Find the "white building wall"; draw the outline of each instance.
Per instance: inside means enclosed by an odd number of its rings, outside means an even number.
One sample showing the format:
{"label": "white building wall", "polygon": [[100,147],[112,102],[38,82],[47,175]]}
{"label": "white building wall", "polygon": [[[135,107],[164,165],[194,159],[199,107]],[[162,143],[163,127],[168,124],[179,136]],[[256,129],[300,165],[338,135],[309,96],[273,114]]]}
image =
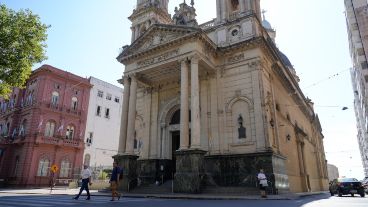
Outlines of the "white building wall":
{"label": "white building wall", "polygon": [[368,129],[368,102],[366,101],[368,97],[368,58],[368,40],[365,38],[368,34],[368,21],[366,21],[368,14],[365,12],[368,8],[367,0],[345,0],[346,14],[346,18],[348,33],[350,47],[350,51],[353,67],[351,71],[351,76],[355,98],[354,102],[357,122],[358,135],[357,136],[361,154],[365,175],[368,176],[368,134],[366,133]]}
{"label": "white building wall", "polygon": [[[90,77],[90,82],[93,86],[90,92],[89,108],[87,118],[85,138],[86,147],[84,153],[84,164],[90,154],[90,160],[89,164],[91,168],[99,168],[104,167],[104,168],[112,166],[113,160],[112,156],[117,154],[119,139],[121,116],[123,92],[123,89],[93,77]],[[100,115],[97,114],[97,108],[100,107]],[[102,98],[99,94],[99,91],[102,92]],[[110,111],[106,114],[107,109]],[[108,97],[112,97],[110,101]],[[90,139],[91,134],[92,138]]]}

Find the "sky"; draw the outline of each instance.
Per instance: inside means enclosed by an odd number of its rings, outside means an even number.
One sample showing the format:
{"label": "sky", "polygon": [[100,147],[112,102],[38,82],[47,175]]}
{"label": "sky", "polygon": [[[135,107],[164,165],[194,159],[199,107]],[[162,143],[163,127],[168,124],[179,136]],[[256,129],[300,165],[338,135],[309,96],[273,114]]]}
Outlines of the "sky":
{"label": "sky", "polygon": [[[355,177],[361,180],[364,176],[357,140],[356,122],[353,104],[353,93],[349,69],[352,65],[349,53],[348,41],[343,1],[331,0],[261,0],[261,7],[266,11],[265,16],[277,33],[276,42],[277,46],[288,56],[301,80],[300,86],[306,96],[312,99],[315,104],[315,110],[319,117],[323,129],[325,150],[328,162],[337,166],[341,176]],[[127,18],[135,7],[136,0],[73,0],[53,1],[31,0],[0,0],[1,3],[14,10],[29,9],[40,16],[42,22],[51,26],[48,31],[47,52],[48,59],[40,64],[35,65],[34,69],[45,63],[76,74],[83,77],[95,77],[121,87],[116,81],[122,77],[124,66],[115,60],[122,45],[129,45],[131,38],[130,22]],[[195,0],[198,23],[204,23],[216,17],[216,0]],[[172,15],[174,8],[180,4],[183,0],[170,0],[169,10]],[[341,109],[348,106],[348,110]]]}

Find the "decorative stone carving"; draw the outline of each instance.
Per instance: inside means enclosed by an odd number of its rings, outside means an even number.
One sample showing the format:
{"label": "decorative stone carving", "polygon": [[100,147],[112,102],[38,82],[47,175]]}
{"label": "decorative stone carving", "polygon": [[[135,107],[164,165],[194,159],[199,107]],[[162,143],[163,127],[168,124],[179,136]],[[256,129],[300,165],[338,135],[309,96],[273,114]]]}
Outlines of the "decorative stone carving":
{"label": "decorative stone carving", "polygon": [[243,139],[246,138],[246,129],[243,125],[243,118],[241,114],[239,114],[238,121],[239,126],[238,131],[238,137],[239,139]]}
{"label": "decorative stone carving", "polygon": [[178,55],[179,53],[179,49],[175,49],[175,50],[170,51],[159,55],[157,56],[142,60],[137,62],[138,67],[142,67],[156,63],[161,62],[170,58]]}
{"label": "decorative stone carving", "polygon": [[192,6],[187,5],[185,1],[183,1],[185,2],[179,5],[179,10],[176,6],[175,9],[175,13],[173,16],[173,18],[174,24],[179,25],[185,25],[195,27],[193,26],[198,26],[197,20],[195,19],[196,15],[196,11],[194,7],[194,1],[191,2]]}
{"label": "decorative stone carving", "polygon": [[227,63],[232,63],[241,61],[245,59],[244,53],[240,53],[242,54],[237,54],[233,56],[229,57],[227,61],[229,62]]}

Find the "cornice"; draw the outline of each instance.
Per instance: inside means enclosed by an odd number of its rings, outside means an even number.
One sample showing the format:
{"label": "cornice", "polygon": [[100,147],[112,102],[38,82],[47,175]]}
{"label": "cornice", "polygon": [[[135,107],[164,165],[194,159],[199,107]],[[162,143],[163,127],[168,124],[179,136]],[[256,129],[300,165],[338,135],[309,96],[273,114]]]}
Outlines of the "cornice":
{"label": "cornice", "polygon": [[[158,51],[166,49],[191,41],[195,40],[199,40],[205,44],[207,50],[211,51],[214,55],[216,52],[216,45],[212,41],[200,28],[194,27],[181,26],[173,25],[155,25],[149,29],[146,34],[142,36],[129,47],[118,56],[117,59],[120,63],[126,64],[133,60],[137,59],[144,56],[148,56],[153,54],[157,54]],[[146,37],[150,35],[148,34],[155,31],[174,32],[186,32],[187,34],[178,38],[169,41],[147,49],[133,54],[129,54],[131,49],[142,41]]]}
{"label": "cornice", "polygon": [[65,71],[62,70],[49,65],[44,65],[32,72],[30,78],[37,77],[41,75],[48,75],[51,73],[52,75],[64,80],[67,79],[67,80],[76,82],[80,85],[82,85],[92,88],[92,85],[90,84],[88,79],[81,77],[69,72]]}
{"label": "cornice", "polygon": [[280,77],[282,81],[282,85],[288,90],[288,92],[294,100],[300,107],[303,113],[308,117],[310,121],[313,121],[315,114],[314,110],[310,107],[306,100],[307,100],[303,92],[294,78],[290,71],[284,64],[281,60],[281,58],[278,53],[278,51],[272,40],[268,40],[268,42],[263,36],[262,38],[261,36],[262,40],[261,48],[264,52],[271,60],[271,61],[275,63],[272,65],[272,70]]}

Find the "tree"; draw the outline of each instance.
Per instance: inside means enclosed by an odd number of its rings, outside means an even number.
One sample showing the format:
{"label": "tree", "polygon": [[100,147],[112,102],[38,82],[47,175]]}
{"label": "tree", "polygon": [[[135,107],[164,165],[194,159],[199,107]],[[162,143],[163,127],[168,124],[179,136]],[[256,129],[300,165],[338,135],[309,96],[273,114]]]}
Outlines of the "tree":
{"label": "tree", "polygon": [[34,14],[29,10],[21,10],[17,12],[8,8],[4,5],[0,3],[0,96],[7,98],[13,87],[18,87],[22,88],[29,77],[31,73],[33,64],[41,62],[46,59],[45,52],[46,46],[45,42],[47,38],[46,32],[49,27],[41,22],[39,16]]}

